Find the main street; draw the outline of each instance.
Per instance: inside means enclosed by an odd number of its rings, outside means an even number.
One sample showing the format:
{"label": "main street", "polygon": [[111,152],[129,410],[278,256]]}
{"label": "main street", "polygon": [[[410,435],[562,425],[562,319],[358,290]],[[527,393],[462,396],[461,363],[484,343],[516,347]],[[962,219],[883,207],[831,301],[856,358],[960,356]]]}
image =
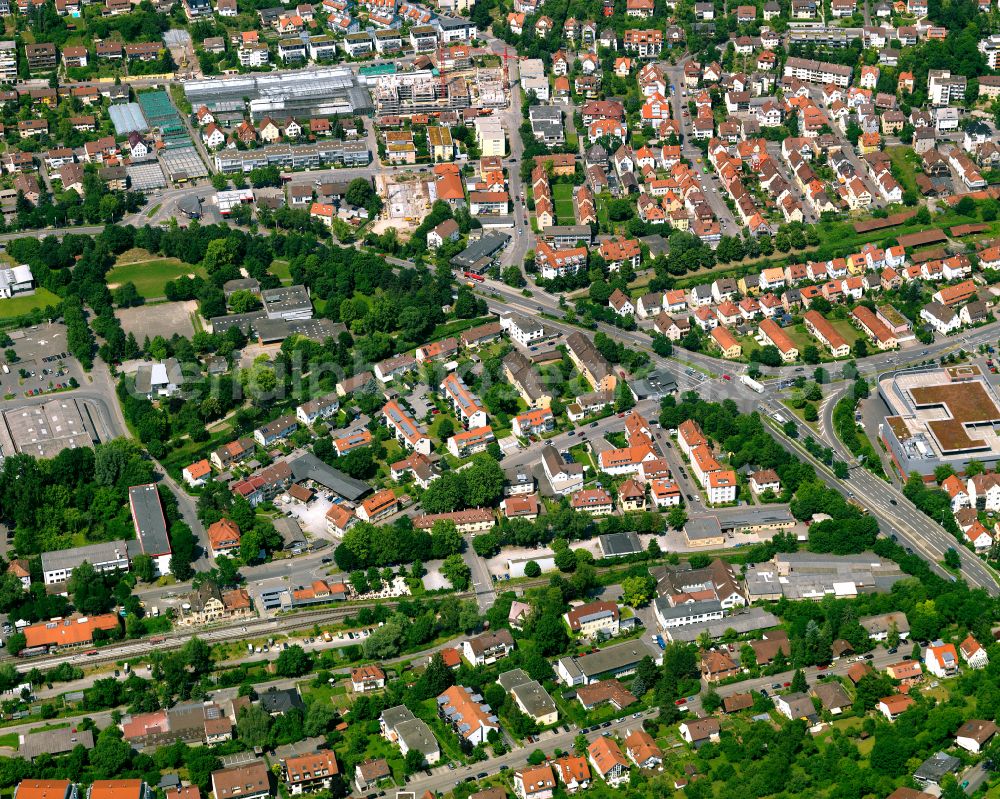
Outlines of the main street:
{"label": "main street", "polygon": [[[860,467],[853,466],[848,482],[840,481],[822,464],[806,452],[799,443],[786,438],[775,424],[774,435],[791,451],[814,464],[822,479],[846,496],[859,500],[878,520],[885,535],[895,535],[900,542],[930,562],[939,573],[947,575],[940,565],[948,548],[957,549],[962,563],[962,574],[971,586],[984,588],[994,595],[1000,594],[995,574],[980,558],[962,546],[936,522],[923,514],[893,486]],[[746,367],[698,353],[675,349],[672,358],[662,358],[651,352],[649,335],[642,331],[627,331],[599,323],[597,329],[646,352],[654,364],[671,369],[676,376],[680,392],[693,389],[702,396],[717,401],[727,397],[735,399],[742,409],[758,408],[769,414],[789,413],[771,389],[760,396],[735,380],[715,380],[717,374],[737,375]],[[1000,333],[1000,322],[993,322],[966,334],[938,341],[919,350],[883,353],[861,360],[858,370],[873,376],[887,369],[896,369],[921,360],[931,360],[962,347],[973,349],[996,338]],[[533,290],[531,298],[492,280],[485,288],[489,308],[495,312],[515,312],[530,315],[544,314],[543,323],[558,332],[567,333],[580,329],[563,321],[558,299],[545,291]],[[835,437],[830,417],[835,403],[829,402],[824,409],[828,418],[821,427],[819,438],[828,446],[834,447],[850,465],[854,461]],[[805,367],[792,365],[768,370],[774,377],[790,377],[807,372]],[[677,368],[679,358],[712,374],[713,379],[705,380],[702,375]],[[573,439],[565,434],[556,443],[564,446]]]}
{"label": "main street", "polygon": [[[835,477],[830,469],[805,450],[799,442],[786,436],[780,425],[772,423],[772,435],[791,453],[813,465],[818,475],[824,482],[847,498],[856,500],[877,519],[881,533],[887,536],[895,536],[899,543],[927,560],[934,571],[950,579],[951,575],[940,565],[948,549],[953,548],[959,552],[962,565],[962,575],[971,586],[984,589],[994,596],[1000,595],[1000,586],[992,569],[973,553],[960,546],[950,533],[915,507],[902,493],[861,466],[851,466],[848,478],[843,481]],[[770,420],[775,413],[783,412],[786,416],[789,412],[773,397],[759,396],[758,401]],[[842,457],[851,455],[841,446],[840,453]],[[840,442],[833,435],[832,447]]]}

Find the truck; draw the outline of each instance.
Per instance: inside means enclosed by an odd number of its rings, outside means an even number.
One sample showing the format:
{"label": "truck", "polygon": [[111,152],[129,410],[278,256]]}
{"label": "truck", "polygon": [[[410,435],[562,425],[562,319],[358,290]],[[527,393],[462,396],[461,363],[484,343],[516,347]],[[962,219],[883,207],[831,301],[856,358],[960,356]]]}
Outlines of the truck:
{"label": "truck", "polygon": [[757,381],[744,374],[740,376],[740,382],[752,390],[758,393],[763,393],[764,389],[763,385]]}
{"label": "truck", "polygon": [[0,366],[0,369],[1,367],[4,374],[9,374],[10,372],[9,366],[5,363]]}

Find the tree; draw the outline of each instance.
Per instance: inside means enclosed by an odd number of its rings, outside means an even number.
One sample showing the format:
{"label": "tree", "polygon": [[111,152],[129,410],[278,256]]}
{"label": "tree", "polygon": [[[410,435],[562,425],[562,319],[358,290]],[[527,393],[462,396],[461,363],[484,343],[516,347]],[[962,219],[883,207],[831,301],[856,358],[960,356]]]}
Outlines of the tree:
{"label": "tree", "polygon": [[526,283],[522,273],[520,267],[516,266],[509,266],[502,271],[502,279],[505,284],[512,287],[517,288],[523,287]]}
{"label": "tree", "polygon": [[16,655],[25,648],[27,643],[25,634],[19,632],[15,632],[8,637],[6,646],[8,651],[11,655]]}
{"label": "tree", "polygon": [[345,195],[346,201],[356,206],[365,208],[369,211],[370,215],[376,215],[381,209],[381,202],[372,185],[371,181],[365,178],[356,178],[349,183]]}
{"label": "tree", "polygon": [[961,562],[959,554],[954,547],[949,547],[946,551],[944,557],[944,565],[951,569],[956,570],[961,569]]}
{"label": "tree", "polygon": [[674,505],[667,514],[667,523],[672,529],[677,530],[683,528],[687,520],[687,514],[684,508],[679,505]]}
{"label": "tree", "polygon": [[73,603],[77,610],[86,615],[97,615],[105,613],[113,606],[114,599],[102,576],[98,574],[91,564],[85,561],[72,570],[70,578],[67,584],[67,590],[73,599]]}
{"label": "tree", "polygon": [[554,563],[561,572],[571,572],[575,570],[577,566],[577,556],[574,550],[566,547],[555,553]]}
{"label": "tree", "polygon": [[802,353],[802,360],[808,364],[816,364],[820,362],[820,353],[818,349],[815,345],[810,344],[804,347]]}
{"label": "tree", "polygon": [[754,352],[752,357],[764,366],[773,367],[779,367],[782,363],[782,359],[781,354],[775,345],[769,344]]}
{"label": "tree", "polygon": [[435,697],[439,695],[454,684],[454,672],[445,665],[441,655],[438,651],[432,657],[430,662],[418,682],[420,695],[426,698]]}
{"label": "tree", "polygon": [[653,336],[652,345],[653,352],[662,357],[669,357],[672,353],[673,344],[667,337],[661,334],[658,334]]}
{"label": "tree", "polygon": [[330,704],[319,701],[315,701],[309,704],[304,718],[303,731],[307,737],[320,736],[326,734],[337,717],[336,711]]}
{"label": "tree", "polygon": [[425,758],[422,752],[415,748],[408,750],[405,759],[405,769],[408,774],[412,774],[422,769],[425,763]]}
{"label": "tree", "polygon": [[635,398],[625,380],[620,380],[616,392],[616,398],[615,403],[616,411],[620,413],[631,410],[635,404]]}
{"label": "tree", "polygon": [[185,581],[193,577],[194,571],[191,564],[195,561],[197,541],[189,526],[181,521],[175,521],[170,528],[170,541],[172,549],[172,555],[170,561],[170,570],[178,580]]}
{"label": "tree", "polygon": [[487,454],[483,453],[473,457],[472,464],[462,472],[466,485],[466,494],[464,507],[481,507],[495,504],[502,496],[506,478],[503,470],[497,462]]}
{"label": "tree", "polygon": [[265,747],[269,743],[272,719],[269,714],[257,704],[242,709],[237,720],[237,733],[239,738],[251,747]]}
{"label": "tree", "polygon": [[891,649],[898,647],[900,640],[900,634],[897,623],[894,619],[890,624],[887,633],[886,646]]}
{"label": "tree", "polygon": [[293,645],[281,651],[275,665],[276,673],[283,677],[297,677],[308,673],[312,667],[312,658],[300,645]]}
{"label": "tree", "polygon": [[262,307],[262,303],[257,294],[249,290],[240,290],[233,293],[228,299],[228,303],[231,310],[234,314],[239,314],[246,313],[257,310]]}
{"label": "tree", "polygon": [[722,698],[715,689],[710,687],[705,692],[701,694],[701,704],[703,709],[710,714],[715,713],[722,705]]}
{"label": "tree", "polygon": [[94,748],[90,753],[90,763],[94,770],[95,777],[102,779],[110,779],[117,776],[126,768],[132,757],[132,748],[122,739],[122,733],[114,724],[100,731]]}
{"label": "tree", "polygon": [[441,572],[449,581],[454,589],[458,591],[466,591],[469,587],[471,580],[471,570],[459,554],[454,554],[446,558],[441,566]]}
{"label": "tree", "polygon": [[581,733],[575,736],[573,744],[574,751],[580,756],[584,756],[588,750],[589,746],[589,741],[585,735]]}
{"label": "tree", "polygon": [[655,581],[650,575],[645,576],[635,576],[627,577],[622,580],[622,596],[624,604],[633,607],[641,607],[649,603],[655,594]]}
{"label": "tree", "polygon": [[375,659],[384,659],[396,656],[400,651],[400,645],[402,637],[402,624],[394,618],[383,625],[366,638],[363,647],[363,651],[366,658]]}
{"label": "tree", "polygon": [[221,762],[211,747],[191,747],[186,750],[185,762],[191,782],[200,787],[203,794],[207,794],[211,779],[212,772],[222,767]]}
{"label": "tree", "polygon": [[640,662],[637,668],[636,673],[631,686],[633,694],[641,698],[646,692],[654,688],[659,678],[659,671],[651,657],[645,656]]}
{"label": "tree", "polygon": [[797,669],[794,673],[791,682],[790,691],[802,693],[807,692],[808,686],[805,675],[801,669]]}
{"label": "tree", "polygon": [[526,577],[532,578],[536,578],[540,576],[542,572],[540,565],[536,561],[532,560],[525,563],[524,573]]}
{"label": "tree", "polygon": [[960,215],[970,217],[975,215],[976,205],[974,200],[969,195],[965,195],[954,205],[954,211]]}
{"label": "tree", "polygon": [[455,431],[454,423],[449,418],[445,417],[438,423],[437,436],[440,440],[445,441],[453,436]]}
{"label": "tree", "polygon": [[132,568],[138,580],[149,584],[155,580],[155,572],[154,563],[152,557],[144,553],[140,553],[132,558]]}

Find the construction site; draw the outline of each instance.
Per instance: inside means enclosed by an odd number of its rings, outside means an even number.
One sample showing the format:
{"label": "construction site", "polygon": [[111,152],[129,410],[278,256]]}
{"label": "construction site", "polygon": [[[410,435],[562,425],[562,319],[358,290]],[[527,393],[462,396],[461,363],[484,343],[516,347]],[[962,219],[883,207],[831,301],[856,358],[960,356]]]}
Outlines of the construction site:
{"label": "construction site", "polygon": [[373,226],[373,232],[380,233],[389,228],[395,228],[401,234],[405,236],[414,230],[429,212],[437,197],[434,181],[424,175],[409,172],[401,174],[383,173],[375,176],[375,187],[384,204],[382,214]]}
{"label": "construction site", "polygon": [[[368,81],[376,113],[380,116],[409,116],[415,114],[435,114],[445,111],[460,111],[467,108],[486,109],[506,108],[509,102],[509,83],[507,79],[509,55],[505,52],[501,66],[474,66],[470,47],[463,45],[448,47],[439,44],[435,52],[434,66],[407,72],[386,71],[370,75]],[[430,59],[424,58],[425,64],[430,65]]]}

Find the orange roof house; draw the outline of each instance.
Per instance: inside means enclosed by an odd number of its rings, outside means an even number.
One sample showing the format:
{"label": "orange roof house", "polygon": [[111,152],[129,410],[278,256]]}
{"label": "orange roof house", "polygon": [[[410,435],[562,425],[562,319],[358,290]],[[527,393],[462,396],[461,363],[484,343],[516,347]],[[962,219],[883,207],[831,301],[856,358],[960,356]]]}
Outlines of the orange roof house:
{"label": "orange roof house", "polygon": [[221,554],[227,554],[240,547],[240,530],[237,524],[226,517],[208,526],[207,533],[213,556],[216,557]]}
{"label": "orange roof house", "polygon": [[95,630],[111,631],[119,629],[119,620],[116,614],[110,613],[91,617],[76,615],[61,619],[57,619],[28,626],[23,630],[28,648],[39,646],[62,647],[92,644]]}
{"label": "orange roof house", "polygon": [[120,779],[116,780],[98,780],[93,783],[87,799],[141,799],[145,794],[143,790],[143,781],[139,779]]}

